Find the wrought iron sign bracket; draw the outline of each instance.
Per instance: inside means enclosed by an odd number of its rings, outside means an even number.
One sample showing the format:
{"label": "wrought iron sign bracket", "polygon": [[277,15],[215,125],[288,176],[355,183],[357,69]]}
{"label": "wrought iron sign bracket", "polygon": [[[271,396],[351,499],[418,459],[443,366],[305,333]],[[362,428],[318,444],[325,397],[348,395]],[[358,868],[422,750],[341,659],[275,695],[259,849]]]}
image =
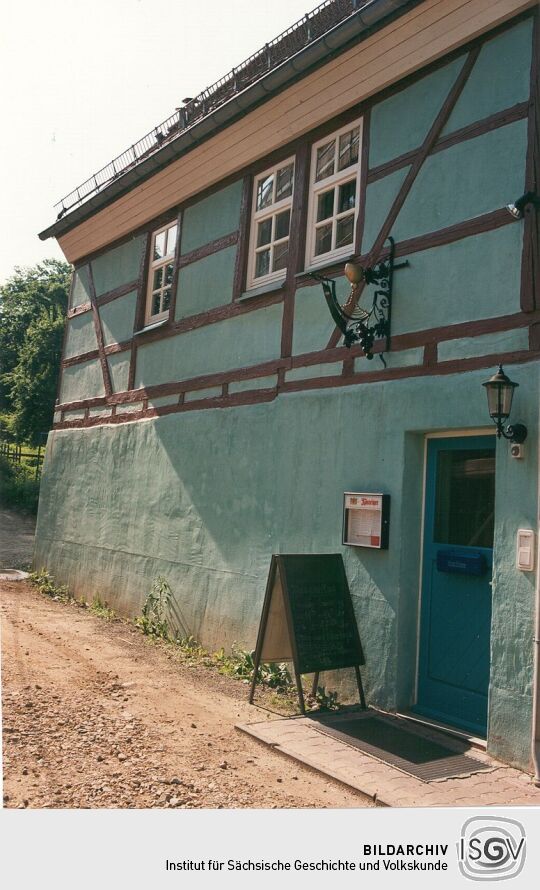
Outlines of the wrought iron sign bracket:
{"label": "wrought iron sign bracket", "polygon": [[[349,348],[354,345],[360,345],[369,361],[373,358],[373,347],[375,340],[385,339],[385,351],[389,350],[390,346],[393,275],[395,270],[409,266],[408,260],[395,265],[394,259],[395,251],[395,243],[393,237],[388,237],[390,247],[388,257],[373,267],[363,268],[352,256],[345,266],[345,273],[351,284],[351,291],[346,304],[342,306],[336,297],[336,282],[313,271],[309,276],[321,283],[329,310],[336,325],[344,336],[344,345]],[[364,309],[358,305],[358,291],[361,282],[376,285],[370,309]],[[386,368],[384,356],[382,352],[378,355]]]}

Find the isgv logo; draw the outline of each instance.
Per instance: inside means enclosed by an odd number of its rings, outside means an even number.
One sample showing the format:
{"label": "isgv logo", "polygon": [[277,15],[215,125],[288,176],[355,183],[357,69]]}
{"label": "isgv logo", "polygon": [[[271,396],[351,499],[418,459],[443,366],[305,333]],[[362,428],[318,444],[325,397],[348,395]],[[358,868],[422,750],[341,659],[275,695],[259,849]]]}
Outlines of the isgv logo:
{"label": "isgv logo", "polygon": [[467,878],[473,880],[502,880],[514,877],[520,873],[524,865],[526,854],[526,837],[524,827],[517,820],[501,817],[472,817],[464,823],[458,845],[458,858],[460,871]]}

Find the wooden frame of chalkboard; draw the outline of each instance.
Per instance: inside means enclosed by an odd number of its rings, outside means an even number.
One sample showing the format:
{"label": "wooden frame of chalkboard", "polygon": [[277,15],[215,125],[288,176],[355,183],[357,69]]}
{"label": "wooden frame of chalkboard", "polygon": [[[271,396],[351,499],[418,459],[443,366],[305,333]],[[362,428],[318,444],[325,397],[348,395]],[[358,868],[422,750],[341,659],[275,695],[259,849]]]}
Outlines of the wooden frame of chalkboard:
{"label": "wooden frame of chalkboard", "polygon": [[254,658],[254,671],[248,700],[253,703],[260,663],[292,661],[301,713],[305,715],[305,704],[301,680],[302,674],[314,673],[313,691],[315,695],[321,671],[354,667],[362,709],[366,707],[360,668],[365,662],[344,565],[341,554],[274,554],[271,560]]}

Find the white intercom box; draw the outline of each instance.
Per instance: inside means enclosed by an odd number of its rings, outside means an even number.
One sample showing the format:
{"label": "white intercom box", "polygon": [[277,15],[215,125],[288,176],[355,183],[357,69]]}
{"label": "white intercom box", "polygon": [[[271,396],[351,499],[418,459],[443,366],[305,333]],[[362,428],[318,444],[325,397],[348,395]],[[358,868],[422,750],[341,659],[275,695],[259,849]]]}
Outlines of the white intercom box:
{"label": "white intercom box", "polygon": [[533,571],[535,567],[535,534],[533,530],[529,529],[519,529],[517,533],[516,564],[518,570],[525,571]]}

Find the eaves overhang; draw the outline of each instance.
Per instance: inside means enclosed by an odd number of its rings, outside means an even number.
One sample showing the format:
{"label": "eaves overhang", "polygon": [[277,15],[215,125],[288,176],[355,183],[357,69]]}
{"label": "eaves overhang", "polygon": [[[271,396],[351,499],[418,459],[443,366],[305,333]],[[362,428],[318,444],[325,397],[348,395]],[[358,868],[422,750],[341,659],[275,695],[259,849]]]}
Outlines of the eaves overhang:
{"label": "eaves overhang", "polygon": [[61,236],[75,227],[169,164],[211,137],[313,70],[367,37],[424,0],[372,0],[357,11],[230,99],[203,118],[184,130],[175,138],[110,182],[99,191],[38,234],[41,240]]}

